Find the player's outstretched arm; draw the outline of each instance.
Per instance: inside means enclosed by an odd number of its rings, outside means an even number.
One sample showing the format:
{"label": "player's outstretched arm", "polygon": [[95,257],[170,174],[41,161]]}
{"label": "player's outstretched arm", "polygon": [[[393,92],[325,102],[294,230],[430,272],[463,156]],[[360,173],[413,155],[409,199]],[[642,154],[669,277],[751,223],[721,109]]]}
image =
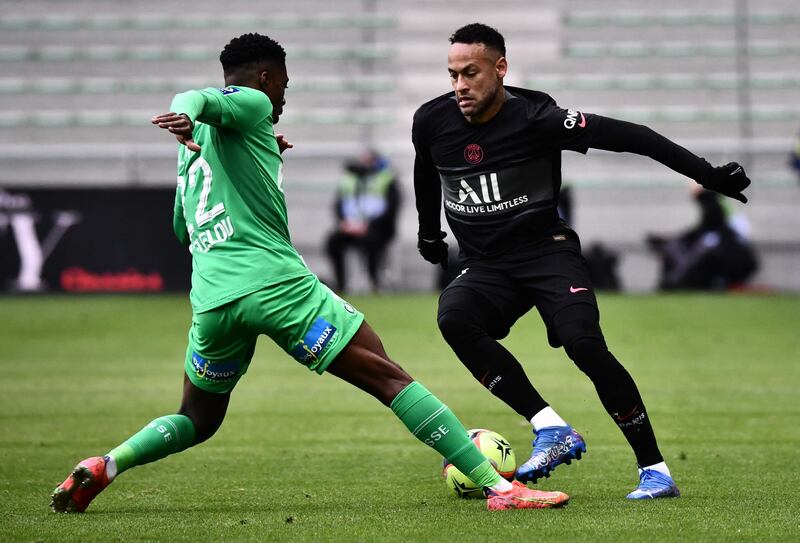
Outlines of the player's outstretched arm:
{"label": "player's outstretched arm", "polygon": [[175,135],[178,142],[186,146],[190,150],[194,152],[200,152],[201,148],[193,139],[193,131],[194,125],[186,114],[178,114],[173,112],[169,112],[151,117],[151,123],[159,127],[166,130]]}
{"label": "player's outstretched arm", "polygon": [[741,192],[750,185],[750,180],[745,173],[742,166],[734,162],[718,167],[714,167],[702,158],[646,126],[597,115],[587,116],[588,124],[587,129],[574,140],[588,147],[618,152],[629,152],[647,156],[694,180],[705,188],[746,203],[747,199]]}

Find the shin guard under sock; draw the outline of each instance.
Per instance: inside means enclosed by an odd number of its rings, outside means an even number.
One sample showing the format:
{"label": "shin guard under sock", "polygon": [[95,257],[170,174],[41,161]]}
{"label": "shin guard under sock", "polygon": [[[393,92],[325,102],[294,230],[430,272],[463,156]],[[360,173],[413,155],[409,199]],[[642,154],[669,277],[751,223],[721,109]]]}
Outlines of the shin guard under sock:
{"label": "shin guard under sock", "polygon": [[450,409],[431,393],[421,384],[415,381],[404,388],[391,403],[391,409],[417,439],[432,447],[472,480],[479,487],[492,486],[499,481],[500,476],[485,457],[468,437],[466,429]]}
{"label": "shin guard under sock", "polygon": [[161,459],[171,454],[179,452],[193,445],[195,438],[195,429],[191,419],[183,415],[175,414],[157,418],[127,440],[109,452],[106,456],[113,458],[116,465],[116,473],[109,474],[112,478],[118,474],[132,467]]}

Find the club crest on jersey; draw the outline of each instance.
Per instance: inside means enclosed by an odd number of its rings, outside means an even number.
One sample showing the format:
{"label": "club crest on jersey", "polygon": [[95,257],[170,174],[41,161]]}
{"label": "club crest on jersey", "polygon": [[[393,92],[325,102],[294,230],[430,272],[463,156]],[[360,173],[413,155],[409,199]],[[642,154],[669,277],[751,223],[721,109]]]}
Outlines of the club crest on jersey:
{"label": "club crest on jersey", "polygon": [[219,89],[225,97],[226,96],[240,91],[240,89],[229,86],[227,87],[221,88]]}
{"label": "club crest on jersey", "polygon": [[482,148],[477,144],[472,143],[466,146],[464,150],[464,154],[465,160],[471,164],[476,164],[480,163],[483,159],[484,155]]}

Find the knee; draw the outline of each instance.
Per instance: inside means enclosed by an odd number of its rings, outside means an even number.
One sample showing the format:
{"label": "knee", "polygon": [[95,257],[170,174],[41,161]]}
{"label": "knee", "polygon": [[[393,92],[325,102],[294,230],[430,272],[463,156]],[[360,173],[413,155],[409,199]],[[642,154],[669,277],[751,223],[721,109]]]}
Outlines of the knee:
{"label": "knee", "polygon": [[195,430],[195,440],[194,444],[202,443],[212,437],[220,427],[224,418],[224,412],[220,413],[214,412],[202,412],[183,405],[182,405],[177,414],[185,416],[191,420]]}
{"label": "knee", "polygon": [[195,429],[195,444],[203,443],[214,435],[221,425],[222,420],[210,420],[197,417],[193,417],[189,414],[185,413],[178,413],[189,417],[193,424]]}
{"label": "knee", "polygon": [[591,377],[596,372],[608,371],[610,364],[616,362],[609,352],[597,319],[588,317],[584,315],[573,315],[572,319],[567,315],[558,315],[554,322],[555,332],[559,342],[563,345],[567,354],[579,369]]}
{"label": "knee", "polygon": [[581,370],[587,373],[589,368],[602,365],[609,353],[605,342],[596,337],[588,336],[582,336],[564,344],[565,350],[570,358]]}
{"label": "knee", "polygon": [[450,344],[462,341],[463,339],[475,336],[476,331],[482,330],[480,326],[467,312],[459,310],[449,310],[438,313],[437,322],[440,331],[445,340]]}

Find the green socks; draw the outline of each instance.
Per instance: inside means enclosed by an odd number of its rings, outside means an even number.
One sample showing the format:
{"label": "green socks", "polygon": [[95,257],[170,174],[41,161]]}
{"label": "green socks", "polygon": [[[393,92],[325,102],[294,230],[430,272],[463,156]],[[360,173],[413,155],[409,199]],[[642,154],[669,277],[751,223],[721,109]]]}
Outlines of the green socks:
{"label": "green socks", "polygon": [[108,475],[112,479],[118,474],[132,467],[161,459],[171,454],[179,452],[193,445],[195,438],[195,429],[191,420],[183,415],[176,414],[157,418],[123,443],[112,450],[106,456],[113,460],[107,468]]}
{"label": "green socks", "polygon": [[[450,409],[418,382],[412,382],[398,394],[391,404],[391,409],[417,439],[429,445],[446,458],[477,485],[481,487],[497,485],[501,479],[490,463],[469,438],[465,428]],[[188,417],[176,414],[157,418],[123,443],[107,453],[108,460],[107,473],[111,479],[129,468],[155,461],[194,445],[195,435],[194,425]]]}
{"label": "green socks", "polygon": [[469,438],[465,428],[455,415],[437,398],[421,384],[415,381],[401,391],[391,404],[391,409],[416,438],[430,446],[446,458],[457,468],[466,475],[480,488],[497,484],[501,478],[484,456]]}

